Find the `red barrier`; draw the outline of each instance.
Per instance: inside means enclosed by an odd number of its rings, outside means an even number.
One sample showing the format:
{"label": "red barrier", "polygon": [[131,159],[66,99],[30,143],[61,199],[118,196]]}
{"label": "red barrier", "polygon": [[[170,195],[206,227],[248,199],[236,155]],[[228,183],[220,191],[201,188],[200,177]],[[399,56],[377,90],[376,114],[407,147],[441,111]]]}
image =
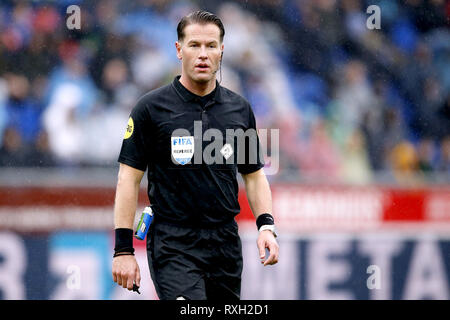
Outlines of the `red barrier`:
{"label": "red barrier", "polygon": [[[369,186],[365,187],[314,186],[279,184],[272,186],[273,209],[276,222],[279,228],[291,231],[320,230],[362,230],[404,226],[432,227],[450,231],[450,186],[445,188],[401,189]],[[0,187],[0,229],[21,229],[32,230],[68,228],[107,229],[112,222],[112,212],[115,188],[98,187]],[[240,188],[239,199],[241,206],[241,212],[236,219],[243,224],[254,221],[244,190]],[[143,206],[148,202],[145,188],[140,190],[139,205]]]}

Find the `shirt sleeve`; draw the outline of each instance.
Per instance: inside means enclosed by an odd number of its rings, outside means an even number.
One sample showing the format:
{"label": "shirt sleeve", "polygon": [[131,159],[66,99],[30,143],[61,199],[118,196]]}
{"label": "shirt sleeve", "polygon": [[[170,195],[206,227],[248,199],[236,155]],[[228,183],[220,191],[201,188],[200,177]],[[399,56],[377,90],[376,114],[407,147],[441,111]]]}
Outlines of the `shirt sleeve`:
{"label": "shirt sleeve", "polygon": [[150,149],[150,142],[149,138],[152,135],[147,132],[151,126],[151,119],[144,100],[141,99],[133,109],[128,120],[118,160],[118,162],[128,165],[136,169],[144,171],[146,170],[149,160],[148,152]]}
{"label": "shirt sleeve", "polygon": [[245,146],[244,148],[245,152],[245,162],[237,165],[239,173],[243,174],[247,174],[252,173],[264,167],[264,159],[263,150],[261,145],[259,139],[256,127],[256,122],[254,114],[249,104],[248,105],[248,111],[249,115],[248,120],[248,125],[246,133]]}

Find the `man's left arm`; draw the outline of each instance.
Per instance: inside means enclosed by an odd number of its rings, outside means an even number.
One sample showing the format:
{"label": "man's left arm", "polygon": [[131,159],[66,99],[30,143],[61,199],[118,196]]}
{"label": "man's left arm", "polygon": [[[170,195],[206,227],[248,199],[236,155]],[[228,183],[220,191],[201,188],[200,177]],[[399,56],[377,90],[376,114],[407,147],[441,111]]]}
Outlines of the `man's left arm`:
{"label": "man's left arm", "polygon": [[[272,214],[272,202],[270,186],[262,168],[252,173],[242,175],[245,185],[248,202],[255,218],[260,223],[264,223],[264,219],[269,219],[268,224],[271,218],[270,224],[273,224],[273,217],[264,214]],[[277,241],[276,241],[274,232],[270,230],[263,230],[259,232],[257,243],[261,261],[265,265],[263,266],[276,264],[278,262],[279,248]],[[267,248],[269,252],[269,257],[265,260],[265,249]]]}

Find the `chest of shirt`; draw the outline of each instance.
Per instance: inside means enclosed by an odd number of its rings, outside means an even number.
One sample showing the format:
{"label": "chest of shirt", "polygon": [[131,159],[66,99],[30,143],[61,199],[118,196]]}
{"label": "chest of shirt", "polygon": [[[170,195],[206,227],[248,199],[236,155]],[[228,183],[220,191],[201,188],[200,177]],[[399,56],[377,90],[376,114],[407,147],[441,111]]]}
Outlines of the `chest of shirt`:
{"label": "chest of shirt", "polygon": [[204,137],[207,139],[211,136],[217,137],[220,134],[224,137],[232,131],[240,130],[246,130],[248,124],[247,122],[248,116],[245,111],[241,106],[235,106],[227,104],[207,104],[205,108],[193,102],[189,102],[179,106],[173,107],[155,106],[152,115],[152,128],[151,132],[153,140],[157,143],[162,143],[175,136],[193,136],[196,138]]}
{"label": "chest of shirt", "polygon": [[[238,105],[216,104],[218,103],[207,104],[204,108],[200,105],[193,102],[188,102],[181,106],[174,107],[156,106],[152,114],[152,129],[150,132],[152,138],[154,154],[159,161],[164,163],[173,162],[177,152],[185,152],[191,150],[197,155],[191,159],[199,159],[198,153],[202,153],[202,163],[210,158],[212,162],[223,162],[234,160],[237,143],[237,136],[244,133],[248,125],[247,121],[248,115],[244,108]],[[230,154],[233,155],[230,160]]]}

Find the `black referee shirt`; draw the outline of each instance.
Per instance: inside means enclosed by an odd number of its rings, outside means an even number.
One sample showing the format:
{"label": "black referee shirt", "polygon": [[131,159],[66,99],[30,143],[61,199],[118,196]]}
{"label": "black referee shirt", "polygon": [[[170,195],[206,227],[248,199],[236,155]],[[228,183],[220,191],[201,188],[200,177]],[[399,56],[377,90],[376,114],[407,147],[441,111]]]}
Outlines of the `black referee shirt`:
{"label": "black referee shirt", "polygon": [[[178,75],[172,83],[152,91],[141,97],[131,113],[128,123],[118,161],[143,171],[148,170],[148,194],[156,219],[183,225],[208,225],[225,223],[231,220],[239,213],[237,171],[243,174],[251,173],[258,170],[264,166],[257,134],[254,115],[248,102],[241,96],[219,85],[217,81],[215,91],[201,98],[187,90],[179,81]],[[239,139],[239,132],[244,134],[245,140]]]}

